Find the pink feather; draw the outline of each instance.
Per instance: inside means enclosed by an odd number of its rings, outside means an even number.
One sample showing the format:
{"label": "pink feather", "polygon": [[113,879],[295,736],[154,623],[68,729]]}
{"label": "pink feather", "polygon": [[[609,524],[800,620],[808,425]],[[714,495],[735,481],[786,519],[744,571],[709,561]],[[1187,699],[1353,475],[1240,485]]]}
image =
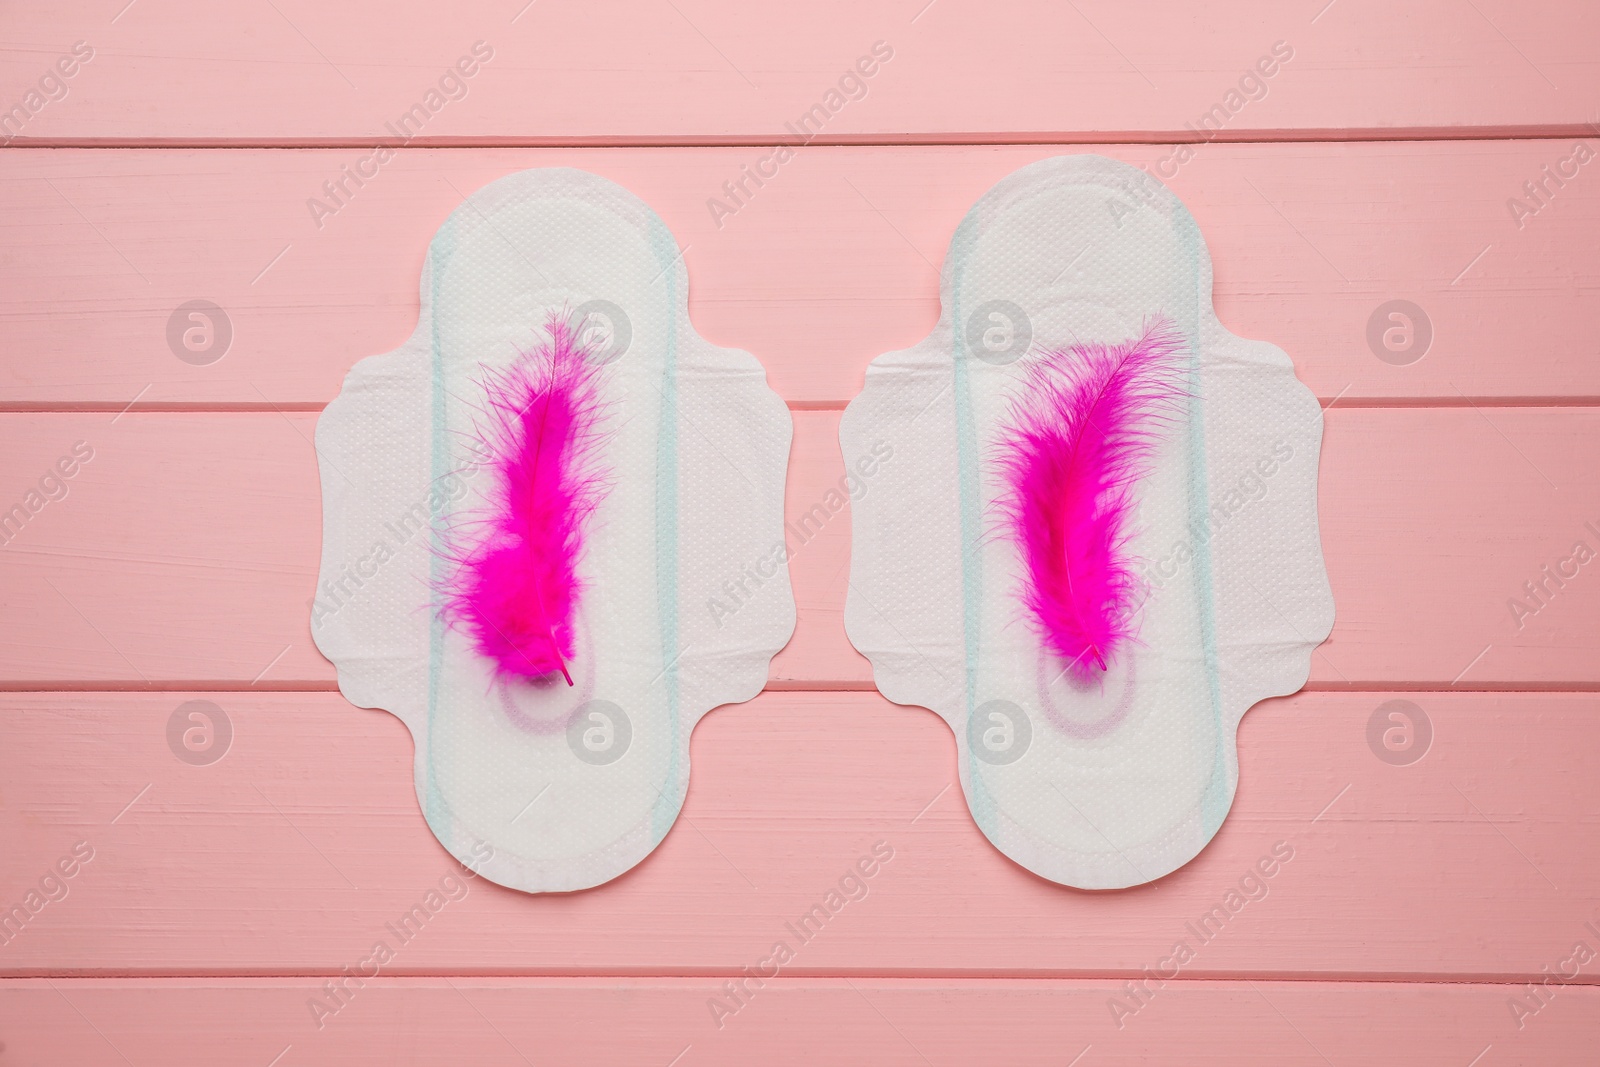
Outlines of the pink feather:
{"label": "pink feather", "polygon": [[1147,322],[1142,336],[1118,345],[1088,344],[1048,352],[1028,368],[1025,385],[1001,431],[999,465],[1006,489],[999,504],[1006,531],[1019,547],[1026,564],[1023,599],[1035,628],[1046,644],[1080,680],[1092,680],[1133,635],[1137,578],[1127,551],[1136,484],[1146,476],[1162,431],[1180,409],[1180,338],[1168,320],[1159,317]]}
{"label": "pink feather", "polygon": [[497,479],[487,512],[471,520],[471,547],[451,550],[457,564],[444,589],[444,617],[468,631],[478,651],[494,662],[497,676],[528,680],[547,678],[558,672],[573,685],[567,666],[573,655],[573,616],[583,589],[576,566],[583,552],[585,524],[607,487],[596,463],[601,412],[597,367],[564,316],[552,315],[547,325],[548,339],[503,370],[487,370],[483,380],[487,417],[478,428],[487,465]]}

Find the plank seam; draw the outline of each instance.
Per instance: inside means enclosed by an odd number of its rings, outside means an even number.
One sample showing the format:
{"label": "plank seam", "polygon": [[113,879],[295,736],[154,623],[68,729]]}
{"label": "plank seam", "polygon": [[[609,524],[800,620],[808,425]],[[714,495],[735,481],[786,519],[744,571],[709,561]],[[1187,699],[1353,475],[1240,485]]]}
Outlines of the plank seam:
{"label": "plank seam", "polygon": [[[1208,139],[1184,130],[1030,132],[998,134],[983,133],[815,136],[804,143],[805,148],[1004,147],[1086,146],[1106,144],[1155,147],[1221,143],[1247,145],[1497,141],[1505,142],[1556,141],[1597,135],[1594,123],[1578,122],[1523,126],[1297,128],[1223,131]],[[588,149],[793,147],[795,140],[765,135],[539,137],[535,136],[415,136],[405,143],[406,149]],[[168,137],[31,137],[19,134],[3,146],[10,149],[279,150],[336,149],[368,149],[395,145],[393,137],[261,138]]]}
{"label": "plank seam", "polygon": [[[0,694],[59,694],[268,693],[339,693],[336,680],[292,680],[253,683],[241,680],[185,680],[125,681],[101,679],[87,682],[20,680],[0,681]],[[1480,683],[1453,686],[1443,681],[1377,681],[1359,682],[1311,682],[1296,693],[1328,693],[1379,694],[1402,693],[1449,695],[1476,694],[1511,695],[1600,694],[1600,682],[1575,681],[1543,683],[1533,682]],[[761,693],[824,694],[847,692],[878,692],[872,680],[855,679],[829,680],[795,680],[771,679]]]}
{"label": "plank seam", "polygon": [[[319,413],[327,406],[327,401],[266,402],[258,401],[163,401],[129,404],[118,401],[0,401],[0,415],[129,413],[202,414]],[[1506,409],[1536,409],[1567,408],[1577,410],[1600,408],[1600,395],[1548,396],[1387,396],[1318,398],[1324,410],[1415,410],[1485,408]],[[785,404],[791,412],[843,411],[850,400],[790,400]]]}
{"label": "plank seam", "polygon": [[[1546,972],[1441,974],[1436,972],[1398,972],[1368,975],[1361,972],[1241,971],[1184,974],[1165,980],[1169,985],[1256,981],[1343,984],[1517,986],[1543,981]],[[968,981],[979,982],[1028,981],[1072,982],[1117,982],[1146,977],[1145,971],[1134,969],[1059,972],[988,970],[861,970],[810,972],[787,970],[777,981],[843,981],[873,979],[926,982]],[[665,971],[601,970],[583,972],[476,970],[469,971],[384,973],[382,980],[402,982],[455,979],[572,981],[660,980],[694,982],[722,980],[746,976],[743,970],[728,968]],[[128,971],[66,969],[0,973],[0,983],[45,980],[88,981],[105,980],[128,981],[258,980],[313,981],[341,975],[338,969],[297,971]],[[1600,976],[1583,974],[1562,985],[1600,988]]]}

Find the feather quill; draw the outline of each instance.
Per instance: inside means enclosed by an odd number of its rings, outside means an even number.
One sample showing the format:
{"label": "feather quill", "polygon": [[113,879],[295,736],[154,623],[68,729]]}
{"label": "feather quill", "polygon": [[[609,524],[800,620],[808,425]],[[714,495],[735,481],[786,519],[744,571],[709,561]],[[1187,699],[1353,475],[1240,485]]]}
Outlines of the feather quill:
{"label": "feather quill", "polygon": [[477,650],[493,662],[498,677],[527,680],[551,679],[558,671],[572,686],[573,618],[583,587],[578,574],[586,523],[607,487],[597,461],[601,407],[597,365],[565,316],[552,315],[546,326],[547,338],[502,370],[487,370],[482,381],[486,417],[477,428],[484,456],[496,482],[487,511],[471,520],[470,546],[452,550],[456,565],[444,589],[444,616],[469,634]]}
{"label": "feather quill", "polygon": [[1087,344],[1048,352],[1031,364],[999,437],[999,468],[1005,488],[999,503],[1005,529],[1025,559],[1023,599],[1031,621],[1045,643],[1076,677],[1087,682],[1103,671],[1133,634],[1137,577],[1127,550],[1136,484],[1147,475],[1163,430],[1179,411],[1181,339],[1168,319],[1150,319],[1139,337],[1117,345]]}

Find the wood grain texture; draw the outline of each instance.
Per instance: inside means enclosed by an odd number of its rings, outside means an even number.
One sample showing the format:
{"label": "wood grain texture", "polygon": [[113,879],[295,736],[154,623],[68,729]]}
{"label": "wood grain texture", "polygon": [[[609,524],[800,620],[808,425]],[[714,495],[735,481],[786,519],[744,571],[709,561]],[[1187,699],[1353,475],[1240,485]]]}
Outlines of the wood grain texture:
{"label": "wood grain texture", "polygon": [[[0,258],[7,271],[0,312],[14,356],[0,370],[7,407],[236,405],[305,407],[327,402],[357,358],[396,347],[415,327],[422,256],[436,228],[472,190],[522,168],[559,165],[587,168],[629,188],[660,213],[685,251],[694,324],[713,342],[749,349],[765,364],[773,387],[793,405],[842,407],[857,391],[871,358],[918,342],[939,318],[937,267],[964,212],[999,178],[1061,148],[808,148],[730,215],[715,218],[706,204],[765,154],[759,149],[404,151],[359,188],[340,174],[371,153],[360,151],[9,151],[0,158]],[[1172,146],[1086,146],[1164,174],[1197,217],[1216,264],[1216,304],[1233,332],[1278,343],[1319,397],[1345,402],[1561,399],[1589,403],[1600,397],[1600,362],[1592,358],[1600,321],[1600,161],[1584,165],[1558,190],[1543,171],[1572,157],[1574,141],[1205,145],[1179,167]],[[232,320],[232,345],[220,362],[196,367],[175,357],[166,333],[174,308],[196,298],[218,303]],[[1405,367],[1382,362],[1367,343],[1368,319],[1394,298],[1421,304],[1435,334],[1426,356]],[[1541,180],[1553,195],[1534,215],[1514,216],[1507,203]],[[342,179],[348,196],[336,214],[314,220],[308,202]]]}
{"label": "wood grain texture", "polygon": [[[1230,0],[1201,6],[903,0],[754,7],[716,0],[344,4],[91,0],[0,9],[0,521],[0,822],[0,1064],[747,1064],[1305,1064],[1590,1065],[1600,1035],[1600,961],[1587,956],[1572,984],[1527,988],[1599,946],[1600,563],[1561,578],[1579,540],[1600,549],[1600,254],[1600,164],[1572,160],[1600,150],[1600,7],[1561,0]],[[660,848],[630,873],[590,892],[541,898],[467,881],[425,827],[414,796],[411,740],[398,719],[344,702],[307,629],[321,527],[312,427],[355,359],[396,347],[415,327],[421,259],[436,228],[475,188],[529,166],[579,166],[621,183],[658,211],[685,250],[696,329],[759,357],[797,420],[786,501],[792,518],[818,503],[841,470],[836,423],[873,356],[918,342],[938,320],[938,267],[961,216],[997,180],[1037,158],[1088,150],[1151,168],[1194,212],[1216,264],[1215,303],[1231,331],[1277,343],[1327,406],[1319,515],[1338,616],[1304,693],[1257,706],[1240,725],[1240,791],[1224,828],[1193,863],[1149,886],[1092,895],[1042,881],[1000,856],[975,827],[956,783],[954,739],[938,717],[883,701],[841,628],[850,517],[836,513],[791,561],[800,624],[758,699],[711,713],[694,732],[687,806]],[[1420,361],[1385,363],[1368,343],[1369,320],[1393,299],[1421,305],[1435,336]],[[174,309],[199,298],[222,306],[233,338],[209,366],[180,361],[168,338]],[[233,732],[220,762],[183,763],[167,738],[176,709],[211,700]],[[820,932],[800,942],[789,930],[878,841],[895,855]],[[1417,762],[1385,762],[1371,724],[1397,698],[1433,735]],[[1212,936],[1192,929],[1281,841],[1294,856]],[[719,1018],[712,1005],[783,937],[797,941],[783,972]],[[326,984],[369,958],[379,938],[396,947],[381,976],[331,1002]],[[801,135],[810,139],[765,184],[732,200],[724,187]],[[388,925],[448,885],[466,888],[406,939]],[[358,186],[343,174],[403,140],[404,147]],[[1196,950],[1174,980],[1152,979],[1181,940]],[[870,78],[840,80],[877,46]]]}
{"label": "wood grain texture", "polygon": [[[568,5],[496,0],[441,6],[419,2],[328,7],[301,0],[219,7],[194,0],[126,5],[127,0],[96,0],[72,9],[15,6],[0,24],[8,47],[0,78],[7,100],[18,98],[77,40],[92,46],[95,57],[70,80],[67,97],[44,107],[16,132],[27,139],[194,140],[373,139],[416,103],[433,109],[415,134],[434,142],[451,139],[676,142],[776,137],[815,104],[828,108],[822,136],[895,141],[917,138],[1184,137],[1213,106],[1226,105],[1222,127],[1231,136],[1525,128],[1589,122],[1600,70],[1589,47],[1600,27],[1593,9],[1573,3],[1431,0],[1399,6],[1374,0],[1282,3],[1241,0],[1199,8],[1170,4],[1134,8],[1100,0],[1065,5],[836,0],[784,9],[755,9],[726,0]],[[477,41],[493,56],[436,107],[424,96]],[[893,54],[850,100],[825,96],[876,43]],[[1253,96],[1226,98],[1277,44],[1291,56]]]}
{"label": "wood grain texture", "polygon": [[82,1067],[173,1062],[175,1047],[190,1061],[225,1067],[260,1067],[279,1055],[282,1066],[470,1063],[493,1067],[604,1063],[706,1065],[861,1063],[899,1067],[942,1067],[995,1061],[1024,1065],[1179,1063],[1201,1067],[1326,1067],[1332,1064],[1394,1062],[1510,1064],[1575,1067],[1593,1063],[1593,1014],[1600,1009],[1600,989],[1567,987],[1517,1030],[1507,1003],[1523,994],[1517,987],[1303,982],[1197,982],[1168,985],[1117,1030],[1107,1004],[1123,994],[1116,982],[1020,980],[956,981],[775,979],[717,1028],[707,1004],[726,993],[704,980],[383,979],[358,988],[319,1031],[308,1003],[319,995],[312,980],[0,980],[8,1058],[24,1064],[69,1063]]}
{"label": "wood grain texture", "polygon": [[[390,927],[459,868],[428,833],[414,796],[411,741],[398,719],[349,707],[337,694],[233,694],[9,694],[0,700],[0,830],[8,854],[0,904],[11,907],[81,840],[94,850],[60,900],[47,904],[0,947],[0,972],[9,975],[331,975],[389,943],[389,975],[733,976],[788,942],[787,975],[1135,978],[1186,942],[1194,951],[1180,978],[1528,981],[1567,957],[1578,939],[1600,951],[1599,841],[1592,769],[1600,755],[1600,698],[1587,694],[1411,694],[1432,729],[1431,748],[1407,767],[1381,761],[1368,743],[1370,718],[1393,694],[1307,693],[1257,706],[1240,725],[1240,792],[1218,836],[1192,863],[1151,885],[1096,894],[1039,880],[998,853],[978,831],[959,792],[954,739],[938,717],[864,693],[773,693],[711,713],[692,735],[689,800],[663,844],[632,872],[589,892],[534,897],[475,881],[402,944]],[[175,708],[188,699],[212,700],[232,724],[231,746],[219,762],[197,767],[175,758],[166,733]],[[893,852],[856,895],[804,942],[791,929],[881,841]],[[1198,937],[1192,927],[1241,887],[1255,897]],[[1268,879],[1249,877],[1274,849],[1291,854]]]}
{"label": "wood grain texture", "polygon": [[[312,445],[315,413],[89,413],[0,414],[0,445],[7,490],[0,512],[19,502],[80,441],[95,455],[66,483],[67,497],[45,504],[0,551],[0,676],[10,686],[332,687],[335,673],[310,642],[310,607],[320,549],[320,496]],[[1351,410],[1329,409],[1320,473],[1322,537],[1337,607],[1334,634],[1312,659],[1312,685],[1338,688],[1541,688],[1600,685],[1600,576],[1571,561],[1578,541],[1599,548],[1600,474],[1585,443],[1600,435],[1600,411],[1556,408]],[[794,638],[773,662],[771,684],[785,688],[870,688],[870,666],[848,644],[841,625],[851,537],[848,514],[840,511],[811,540],[794,543],[791,575],[800,615]],[[842,475],[835,411],[797,412],[787,497],[791,521],[810,511]],[[1546,565],[1577,571],[1559,587],[1543,575]],[[1544,582],[1542,604],[1527,595],[1526,582]]]}

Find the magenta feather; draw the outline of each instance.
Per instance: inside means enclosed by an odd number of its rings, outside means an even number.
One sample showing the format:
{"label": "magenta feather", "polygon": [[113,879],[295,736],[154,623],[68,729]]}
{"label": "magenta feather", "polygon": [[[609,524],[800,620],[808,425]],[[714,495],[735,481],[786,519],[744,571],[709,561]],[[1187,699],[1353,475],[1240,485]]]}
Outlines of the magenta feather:
{"label": "magenta feather", "polygon": [[478,428],[483,453],[497,481],[486,512],[471,519],[469,547],[451,549],[457,566],[445,585],[444,615],[469,633],[478,651],[493,662],[498,676],[528,680],[547,678],[558,672],[573,685],[567,666],[573,655],[573,618],[583,587],[578,575],[586,523],[605,490],[605,475],[597,466],[601,409],[598,366],[565,317],[553,315],[547,325],[548,338],[504,369],[487,371],[482,382],[486,417]]}
{"label": "magenta feather", "polygon": [[1147,475],[1163,430],[1177,414],[1183,395],[1177,357],[1183,343],[1167,319],[1148,321],[1141,337],[1117,345],[1087,344],[1049,352],[1029,366],[1024,386],[1000,435],[999,467],[1007,488],[999,504],[1006,529],[1025,560],[1023,602],[1040,637],[1080,680],[1092,680],[1133,635],[1137,575],[1127,551],[1136,484]]}

